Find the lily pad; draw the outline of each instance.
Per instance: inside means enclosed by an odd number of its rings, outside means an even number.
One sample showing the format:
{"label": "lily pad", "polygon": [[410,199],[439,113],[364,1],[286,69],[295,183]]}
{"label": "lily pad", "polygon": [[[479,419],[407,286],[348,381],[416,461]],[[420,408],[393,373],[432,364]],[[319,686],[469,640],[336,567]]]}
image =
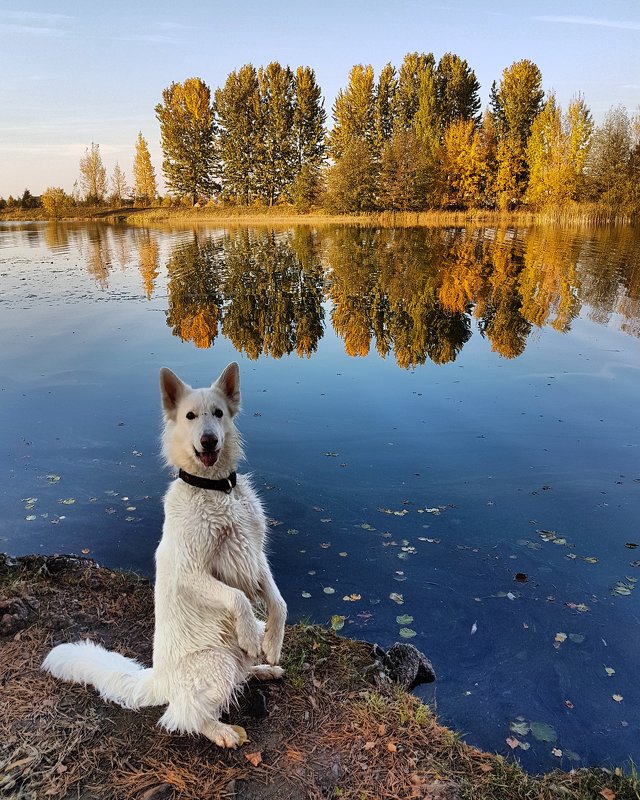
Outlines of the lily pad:
{"label": "lily pad", "polygon": [[530,729],[533,736],[540,741],[551,742],[555,742],[557,738],[557,734],[555,730],[552,726],[545,723],[537,722],[530,722]]}

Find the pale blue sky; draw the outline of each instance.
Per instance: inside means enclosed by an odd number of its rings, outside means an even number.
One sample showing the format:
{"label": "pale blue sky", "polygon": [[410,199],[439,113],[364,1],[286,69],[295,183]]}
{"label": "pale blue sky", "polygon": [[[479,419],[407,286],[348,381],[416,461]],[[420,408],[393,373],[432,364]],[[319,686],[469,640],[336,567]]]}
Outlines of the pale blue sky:
{"label": "pale blue sky", "polygon": [[140,129],[148,140],[157,174],[161,173],[159,130],[153,109],[166,85],[199,75],[213,90],[224,82],[228,73],[250,61],[257,66],[276,60],[291,66],[308,65],[315,69],[330,120],[333,101],[354,63],[371,63],[377,72],[389,60],[398,67],[407,51],[433,52],[437,60],[448,50],[467,60],[480,82],[483,105],[487,103],[492,80],[499,81],[503,69],[523,57],[538,63],[546,91],[554,90],[563,108],[575,93],[582,92],[597,122],[612,105],[623,104],[632,112],[640,106],[640,0],[539,0],[445,0],[430,2],[415,0],[326,0],[320,2],[201,0],[147,0],[73,1],[0,0],[0,196],[20,195],[26,186],[36,195],[51,185],[71,190],[84,149],[92,142],[98,142],[109,175],[117,159],[130,181],[136,135]]}

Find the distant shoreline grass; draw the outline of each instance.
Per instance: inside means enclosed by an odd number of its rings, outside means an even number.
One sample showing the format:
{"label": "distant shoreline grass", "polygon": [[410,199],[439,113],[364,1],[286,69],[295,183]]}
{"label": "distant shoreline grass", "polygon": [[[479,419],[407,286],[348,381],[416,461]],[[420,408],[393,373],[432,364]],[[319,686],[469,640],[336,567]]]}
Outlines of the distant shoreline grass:
{"label": "distant shoreline grass", "polygon": [[[270,208],[227,206],[179,208],[157,206],[144,208],[75,208],[58,222],[99,222],[108,224],[119,223],[142,226],[159,225],[189,226],[214,223],[228,225],[357,225],[390,227],[493,226],[515,226],[551,225],[574,226],[618,225],[633,225],[639,223],[635,217],[592,204],[582,204],[577,206],[537,211],[526,210],[502,211],[474,209],[463,211],[447,211],[433,210],[418,212],[398,212],[388,211],[346,214],[332,214],[318,208],[308,212],[298,212],[291,206],[277,206]],[[0,221],[57,221],[48,217],[42,208],[27,210],[13,210],[0,212]]]}

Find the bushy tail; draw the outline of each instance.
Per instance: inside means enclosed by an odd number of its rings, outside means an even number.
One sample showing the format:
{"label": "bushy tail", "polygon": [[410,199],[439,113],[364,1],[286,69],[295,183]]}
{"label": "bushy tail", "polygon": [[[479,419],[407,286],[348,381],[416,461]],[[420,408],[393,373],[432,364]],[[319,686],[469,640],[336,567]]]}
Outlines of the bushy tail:
{"label": "bushy tail", "polygon": [[167,702],[154,685],[153,668],[145,668],[134,660],[106,649],[88,640],[83,642],[64,644],[54,647],[44,660],[42,668],[56,677],[66,681],[93,685],[104,699],[114,702],[126,708],[136,709],[144,706],[157,705]]}

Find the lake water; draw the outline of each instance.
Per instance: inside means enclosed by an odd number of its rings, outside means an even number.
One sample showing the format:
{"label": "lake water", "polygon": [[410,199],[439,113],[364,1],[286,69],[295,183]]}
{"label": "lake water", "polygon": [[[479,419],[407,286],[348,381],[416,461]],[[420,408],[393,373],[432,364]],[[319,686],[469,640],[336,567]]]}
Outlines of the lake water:
{"label": "lake water", "polygon": [[150,573],[161,528],[161,497],[170,477],[158,458],[159,408],[158,369],[165,364],[194,386],[210,382],[231,359],[240,361],[244,409],[239,425],[247,441],[247,460],[271,517],[272,564],[293,620],[305,617],[385,646],[404,635],[431,657],[438,675],[437,685],[422,692],[443,720],[475,745],[517,757],[530,770],[591,764],[616,765],[640,759],[640,568],[640,236],[636,230],[307,228],[162,230],[108,226],[5,223],[0,226],[0,444],[5,466],[0,502],[0,548],[13,553],[85,552],[104,564]]}

